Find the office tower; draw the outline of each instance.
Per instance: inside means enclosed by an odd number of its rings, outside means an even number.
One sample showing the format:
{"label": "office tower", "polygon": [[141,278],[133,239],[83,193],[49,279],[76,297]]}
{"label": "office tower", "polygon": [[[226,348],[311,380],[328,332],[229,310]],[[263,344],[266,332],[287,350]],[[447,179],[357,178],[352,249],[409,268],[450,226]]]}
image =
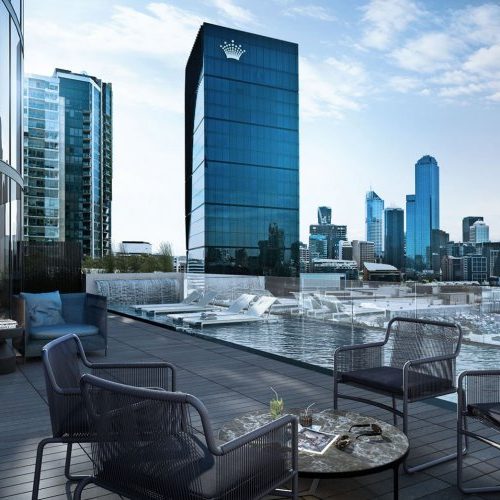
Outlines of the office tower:
{"label": "office tower", "polygon": [[484,219],[483,217],[479,216],[468,216],[463,218],[462,223],[463,238],[462,240],[463,242],[467,242],[471,241],[470,238],[470,227],[477,221],[483,221]]}
{"label": "office tower", "polygon": [[463,272],[462,270],[463,279],[467,281],[476,281],[480,283],[484,282],[488,279],[487,264],[487,260],[485,256],[475,254],[464,256],[462,260]]}
{"label": "office tower", "polygon": [[441,265],[442,259],[447,253],[447,248],[449,241],[449,233],[443,230],[437,229],[433,229],[431,233],[431,245],[432,265],[432,269],[435,275],[439,277],[441,273]]}
{"label": "office tower", "polygon": [[308,273],[310,269],[310,252],[308,246],[302,243],[301,243],[299,247],[300,268],[300,272],[303,273]]}
{"label": "office tower", "polygon": [[318,225],[310,225],[309,232],[311,235],[320,234],[327,236],[327,258],[332,259],[339,259],[339,242],[347,240],[347,225],[325,224],[320,224]]}
{"label": "office tower", "polygon": [[437,161],[432,156],[426,155],[419,159],[415,166],[415,195],[407,195],[407,268],[411,268],[417,271],[428,270],[432,268],[431,242],[431,234],[433,229],[439,229],[439,167]]}
{"label": "office tower", "polygon": [[319,208],[318,206],[318,225],[320,225],[331,224],[332,218],[332,212],[331,207],[324,206],[320,206]]}
{"label": "office tower", "polygon": [[480,243],[475,245],[477,253],[481,253],[487,260],[487,265],[488,277],[493,276],[500,276],[500,242],[489,242]]}
{"label": "office tower", "polygon": [[489,241],[489,226],[485,222],[481,220],[476,220],[470,228],[470,243],[483,243]]}
{"label": "office tower", "polygon": [[404,211],[400,208],[387,208],[384,212],[384,263],[389,264],[400,270],[404,267]]}
{"label": "office tower", "polygon": [[415,241],[415,195],[413,194],[411,195],[406,195],[406,222],[405,245],[405,265],[406,269],[414,269]]}
{"label": "office tower", "polygon": [[316,259],[326,259],[328,254],[328,239],[326,235],[320,234],[310,234],[309,239],[309,251],[311,260]]}
{"label": "office tower", "polygon": [[356,261],[359,270],[363,269],[363,264],[366,262],[375,262],[374,243],[367,241],[354,240],[351,242],[352,246],[353,261]]}
{"label": "office tower", "polygon": [[25,183],[24,194],[24,239],[28,241],[65,241],[65,187],[64,164],[65,151],[64,140],[64,100],[59,97],[59,78],[32,75],[24,79],[24,179]]}
{"label": "office tower", "polygon": [[373,190],[366,193],[365,206],[366,240],[374,243],[375,258],[379,259],[383,256],[384,238],[383,228],[384,206],[384,202]]}
{"label": "office tower", "polygon": [[18,243],[22,238],[22,192],[23,182],[22,173],[23,169],[22,158],[22,72],[24,47],[23,32],[23,2],[19,0],[15,1],[5,0],[0,3],[0,317],[9,315],[12,294]]}
{"label": "office tower", "polygon": [[67,70],[56,69],[54,75],[59,82],[59,96],[64,99],[64,132],[65,154],[64,160],[65,180],[65,239],[71,241],[81,241],[83,254],[93,257],[101,257],[111,252],[111,209],[112,187],[112,88],[110,83],[105,83],[96,77],[85,74],[73,73]]}
{"label": "office tower", "polygon": [[346,241],[340,241],[338,244],[338,259],[343,260],[353,260],[353,252],[352,245],[350,242]]}
{"label": "office tower", "polygon": [[[299,169],[298,146],[298,48],[296,44],[205,23],[200,28],[186,67],[185,94],[185,135],[186,241],[189,271],[232,273],[239,262],[238,273],[261,274],[287,273],[291,266],[291,248],[299,239]],[[271,253],[274,257],[283,260],[268,267],[269,262],[262,258],[259,243],[266,240],[284,246]]]}

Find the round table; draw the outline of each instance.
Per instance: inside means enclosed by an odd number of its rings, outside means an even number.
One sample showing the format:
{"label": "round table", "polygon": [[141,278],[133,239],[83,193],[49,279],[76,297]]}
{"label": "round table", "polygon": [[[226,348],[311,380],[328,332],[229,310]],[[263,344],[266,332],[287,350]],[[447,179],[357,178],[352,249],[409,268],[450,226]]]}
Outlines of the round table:
{"label": "round table", "polygon": [[[393,469],[394,498],[398,499],[398,472],[399,466],[409,453],[409,443],[405,434],[394,426],[385,422],[370,417],[347,411],[329,409],[313,414],[313,429],[329,434],[349,434],[352,440],[347,448],[341,450],[332,445],[322,455],[299,451],[299,476],[315,478],[309,491],[301,494],[313,495],[321,478],[343,478],[376,473],[389,469]],[[231,440],[268,423],[272,420],[268,410],[260,410],[242,415],[225,424],[219,432],[219,439],[226,441]],[[373,424],[377,424],[382,430],[382,435],[374,436],[356,436],[367,429],[358,427],[349,432],[350,427],[357,424]],[[285,412],[298,415],[300,411],[292,409]]]}

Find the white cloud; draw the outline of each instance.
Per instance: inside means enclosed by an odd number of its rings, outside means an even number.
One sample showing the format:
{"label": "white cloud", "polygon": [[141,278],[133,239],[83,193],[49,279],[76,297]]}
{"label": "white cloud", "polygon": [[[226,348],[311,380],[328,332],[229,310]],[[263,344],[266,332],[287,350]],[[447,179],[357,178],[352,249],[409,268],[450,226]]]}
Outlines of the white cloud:
{"label": "white cloud", "polygon": [[465,69],[474,73],[488,75],[497,74],[500,78],[500,44],[499,44],[488,47],[482,47],[471,55],[468,58],[464,65]]}
{"label": "white cloud", "polygon": [[222,15],[228,18],[234,22],[238,24],[252,24],[256,23],[256,19],[251,11],[235,4],[232,0],[213,0],[213,4],[219,11]]}
{"label": "white cloud", "polygon": [[500,5],[491,3],[487,3],[479,6],[470,6],[455,13],[452,22],[452,29],[460,37],[475,43],[486,44],[500,43]]}
{"label": "white cloud", "polygon": [[466,85],[459,85],[451,87],[444,87],[439,91],[439,95],[443,97],[451,98],[464,96],[468,96],[476,94],[481,93],[485,90],[486,86],[482,84],[471,83]]}
{"label": "white cloud", "polygon": [[422,17],[425,13],[413,0],[371,0],[362,10],[364,11],[363,20],[367,25],[364,31],[363,40],[363,45],[372,48],[383,50],[388,48],[392,45],[398,34],[406,30],[411,23]]}
{"label": "white cloud", "polygon": [[411,77],[401,76],[395,76],[390,78],[388,84],[390,88],[398,92],[402,93],[406,93],[414,91],[420,89],[422,86],[422,82],[419,80]]}
{"label": "white cloud", "polygon": [[338,59],[331,57],[321,61],[317,61],[300,56],[299,62],[300,66],[299,74],[300,80],[300,110],[304,118],[312,119],[322,117],[331,117],[342,120],[346,111],[359,111],[362,107],[361,98],[368,92],[367,77],[364,68],[359,64],[352,61]]}
{"label": "white cloud", "polygon": [[421,73],[432,73],[438,70],[446,69],[450,69],[455,62],[459,51],[463,49],[463,43],[455,39],[446,33],[438,32],[432,32],[423,35],[406,43],[404,47],[393,50],[391,56],[398,66],[405,69]]}
{"label": "white cloud", "polygon": [[287,15],[296,16],[302,16],[329,22],[337,20],[336,18],[329,10],[322,6],[314,5],[306,5],[302,6],[298,6],[292,7],[283,12]]}

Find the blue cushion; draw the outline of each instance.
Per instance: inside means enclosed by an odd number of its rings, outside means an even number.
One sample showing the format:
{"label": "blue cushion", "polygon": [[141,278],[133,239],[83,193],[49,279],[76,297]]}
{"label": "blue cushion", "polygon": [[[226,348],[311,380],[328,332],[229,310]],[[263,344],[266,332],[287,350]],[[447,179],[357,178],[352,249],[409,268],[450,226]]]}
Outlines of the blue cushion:
{"label": "blue cushion", "polygon": [[58,291],[45,293],[21,293],[20,296],[26,301],[26,309],[30,319],[32,327],[38,327],[58,325],[64,324],[65,322],[62,316],[62,304],[60,295]]}
{"label": "blue cushion", "polygon": [[33,327],[30,332],[30,338],[36,340],[52,340],[68,334],[75,334],[80,337],[95,335],[99,333],[98,327],[88,324],[64,324],[60,325],[56,325]]}

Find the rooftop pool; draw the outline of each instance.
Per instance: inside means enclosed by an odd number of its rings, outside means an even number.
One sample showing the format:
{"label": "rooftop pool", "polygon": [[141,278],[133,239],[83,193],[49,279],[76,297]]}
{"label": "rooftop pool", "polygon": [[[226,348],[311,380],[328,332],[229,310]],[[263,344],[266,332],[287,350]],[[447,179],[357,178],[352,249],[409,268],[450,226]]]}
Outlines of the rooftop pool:
{"label": "rooftop pool", "polygon": [[[110,310],[132,317],[177,330],[183,333],[191,334],[226,342],[239,346],[282,358],[294,362],[304,363],[314,368],[331,370],[333,365],[333,353],[337,347],[348,345],[379,341],[384,338],[385,333],[382,329],[354,327],[304,316],[298,317],[281,316],[276,320],[249,323],[206,326],[202,329],[198,328],[177,328],[167,315],[158,314],[153,317],[136,311],[131,306],[110,306]],[[475,344],[464,340],[457,362],[457,373],[470,369],[500,368],[500,347]]]}

